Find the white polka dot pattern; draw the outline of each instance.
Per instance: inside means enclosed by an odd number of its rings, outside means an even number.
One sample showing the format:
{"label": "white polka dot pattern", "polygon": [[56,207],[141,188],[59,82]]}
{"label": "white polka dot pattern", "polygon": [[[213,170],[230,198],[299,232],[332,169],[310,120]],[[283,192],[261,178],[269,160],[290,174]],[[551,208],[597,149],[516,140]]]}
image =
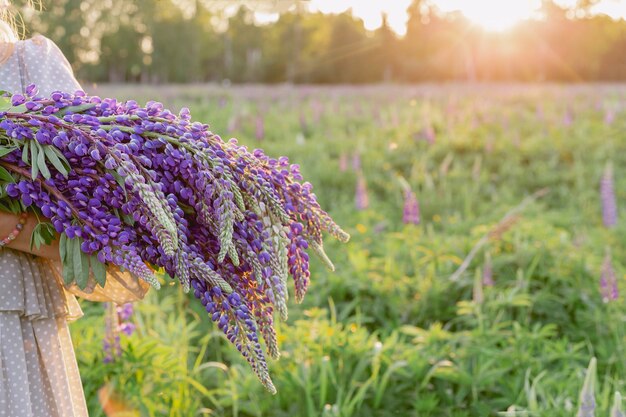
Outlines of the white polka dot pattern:
{"label": "white polka dot pattern", "polygon": [[0,90],[15,92],[22,91],[19,73],[19,65],[18,52],[20,48],[24,47],[24,63],[27,70],[28,78],[38,86],[40,95],[49,95],[56,90],[60,90],[72,92],[83,89],[75,78],[69,63],[56,44],[46,36],[37,35],[32,38],[18,41],[13,53],[5,63],[0,66]]}
{"label": "white polka dot pattern", "polygon": [[[88,412],[67,322],[83,315],[75,298],[64,290],[48,261],[20,251],[6,248],[0,250],[0,417],[88,417]],[[18,55],[21,47],[29,81],[38,85],[40,95],[48,95],[56,90],[73,91],[81,89],[73,74],[70,66],[56,44],[46,37],[40,35],[19,42],[10,58],[0,65],[0,90],[22,92]]]}
{"label": "white polka dot pattern", "polygon": [[79,373],[66,320],[79,317],[82,313],[79,308],[71,308],[66,294],[55,278],[51,279],[47,264],[37,257],[5,247],[0,253],[0,417],[84,417],[88,415]]}

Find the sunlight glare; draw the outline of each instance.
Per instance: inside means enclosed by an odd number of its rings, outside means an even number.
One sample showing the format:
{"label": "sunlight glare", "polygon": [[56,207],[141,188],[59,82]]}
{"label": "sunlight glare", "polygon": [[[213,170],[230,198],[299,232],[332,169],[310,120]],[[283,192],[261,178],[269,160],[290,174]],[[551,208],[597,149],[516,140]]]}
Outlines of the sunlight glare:
{"label": "sunlight glare", "polygon": [[444,11],[458,10],[470,20],[480,26],[489,31],[505,31],[510,29],[522,20],[530,18],[540,5],[540,1],[529,0],[515,1],[471,0],[439,0],[435,3]]}

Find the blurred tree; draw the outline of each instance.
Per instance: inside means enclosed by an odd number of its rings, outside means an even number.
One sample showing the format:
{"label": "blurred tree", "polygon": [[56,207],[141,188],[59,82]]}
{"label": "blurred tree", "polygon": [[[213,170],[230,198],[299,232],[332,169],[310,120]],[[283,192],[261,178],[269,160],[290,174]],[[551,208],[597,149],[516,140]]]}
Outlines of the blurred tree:
{"label": "blurred tree", "polygon": [[[56,42],[72,64],[79,78],[95,81],[156,83],[217,81],[227,78],[235,82],[354,83],[386,81],[412,82],[430,80],[556,80],[575,81],[609,79],[626,79],[626,21],[592,14],[591,9],[599,0],[580,0],[568,8],[553,0],[541,0],[541,19],[524,22],[506,34],[489,33],[472,24],[460,13],[443,13],[427,0],[413,0],[409,7],[406,35],[401,39],[392,31],[384,15],[380,29],[368,31],[361,20],[353,17],[350,11],[335,15],[308,12],[303,1],[183,0],[44,0],[44,12],[25,14],[30,33],[42,32]],[[261,25],[256,22],[254,12],[281,12],[276,21]]]}

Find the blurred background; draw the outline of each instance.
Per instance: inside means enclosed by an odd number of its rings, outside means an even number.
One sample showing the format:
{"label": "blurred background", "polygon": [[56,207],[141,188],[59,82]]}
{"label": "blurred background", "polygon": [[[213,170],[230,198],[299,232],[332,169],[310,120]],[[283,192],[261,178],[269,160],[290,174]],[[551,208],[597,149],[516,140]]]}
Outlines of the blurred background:
{"label": "blurred background", "polygon": [[509,1],[477,0],[416,0],[368,1],[346,0],[274,1],[200,0],[44,0],[45,12],[26,15],[29,30],[42,32],[56,42],[66,54],[80,79],[95,82],[170,83],[221,81],[264,83],[359,83],[461,80],[466,81],[581,81],[626,79],[626,4],[619,0],[513,0]]}
{"label": "blurred background", "polygon": [[626,187],[626,87],[619,82],[626,78],[626,1],[366,0],[254,1],[154,0],[49,0],[42,11],[23,10],[28,35],[39,31],[59,44],[88,93],[117,99],[156,100],[175,111],[185,106],[216,133],[277,157],[286,154],[312,184],[321,204],[353,237],[346,246],[329,240],[325,245],[338,270],[331,274],[314,258],[310,290],[301,306],[290,301],[290,319],[277,327],[282,358],[269,364],[278,394],[271,397],[197,302],[174,285],[150,292],[144,301],[107,313],[119,317],[119,352],[110,350],[115,341],[102,304],[83,302],[85,317],[70,325],[92,416],[293,416],[304,417],[433,416],[624,416],[618,391],[626,394],[626,224],[623,218]]}

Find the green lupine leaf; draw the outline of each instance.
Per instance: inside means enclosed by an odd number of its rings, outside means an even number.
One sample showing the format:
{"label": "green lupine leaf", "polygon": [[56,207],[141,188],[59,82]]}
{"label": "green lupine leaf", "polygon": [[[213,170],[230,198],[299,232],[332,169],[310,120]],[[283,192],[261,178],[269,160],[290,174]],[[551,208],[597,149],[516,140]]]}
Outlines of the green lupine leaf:
{"label": "green lupine leaf", "polygon": [[26,113],[28,110],[25,104],[21,104],[23,105],[14,106],[7,110],[10,112],[13,113]]}
{"label": "green lupine leaf", "polygon": [[93,271],[96,282],[101,286],[104,287],[106,280],[106,269],[105,265],[98,260],[97,256],[93,255],[90,258],[90,264]]}
{"label": "green lupine leaf", "polygon": [[128,198],[125,185],[125,181],[124,180],[116,171],[112,170],[108,170],[114,177],[117,183],[119,184],[123,191],[126,199],[127,200]]}
{"label": "green lupine leaf", "polygon": [[53,114],[58,117],[61,117],[69,113],[80,113],[95,107],[97,105],[94,103],[86,103],[81,105],[73,106],[69,106],[62,109],[54,113]]}
{"label": "green lupine leaf", "polygon": [[29,153],[29,149],[30,141],[26,141],[22,149],[22,161],[27,164],[29,164],[29,158],[28,160]]}
{"label": "green lupine leaf", "polygon": [[80,273],[77,277],[77,283],[80,289],[86,288],[89,279],[90,265],[90,261],[89,258],[91,257],[81,250],[80,251],[80,244],[79,247],[81,258],[81,269]]}
{"label": "green lupine leaf", "polygon": [[59,248],[61,261],[64,262],[67,254],[66,245],[65,243],[67,239],[67,235],[65,233],[61,233],[60,237]]}
{"label": "green lupine leaf", "polygon": [[32,143],[30,147],[31,153],[31,162],[30,160],[31,166],[31,176],[34,181],[37,177],[39,173],[39,169],[37,161],[38,161],[38,151],[37,147],[33,144]]}
{"label": "green lupine leaf", "polygon": [[37,142],[36,141],[36,145],[38,149],[38,155],[37,164],[40,171],[45,179],[50,179],[51,175],[49,170],[46,164],[45,152],[41,145]]}
{"label": "green lupine leaf", "polygon": [[9,172],[9,171],[4,168],[5,167],[0,166],[0,181],[10,183],[15,183],[15,179],[13,177]]}
{"label": "green lupine leaf", "polygon": [[[5,111],[9,110],[12,106],[11,98],[9,97],[0,97],[0,111]],[[0,91],[0,95],[4,94],[6,92],[4,91]]]}
{"label": "green lupine leaf", "polygon": [[60,251],[63,267],[63,276],[65,284],[68,285],[75,281],[74,274],[74,268],[72,256],[72,252],[74,243],[73,240],[68,239],[66,234],[62,232],[60,243]]}
{"label": "green lupine leaf", "polygon": [[[76,236],[72,241],[72,249],[70,253],[73,267],[74,278],[80,289],[84,288],[79,281],[81,278],[81,274],[83,266],[82,263],[82,258],[80,246],[82,239]],[[86,281],[84,284],[86,285]]]}
{"label": "green lupine leaf", "polygon": [[[57,154],[57,151],[52,147],[48,145],[44,145],[43,148],[45,154],[47,158],[53,165],[56,169],[66,177],[68,176],[68,171],[62,162]],[[63,155],[60,156],[64,158]]]}
{"label": "green lupine leaf", "polygon": [[126,224],[128,224],[132,226],[135,224],[135,221],[132,215],[124,214],[123,213],[122,218]]}
{"label": "green lupine leaf", "polygon": [[33,230],[31,234],[30,245],[30,250],[33,251],[33,247],[36,246],[36,248],[42,247],[40,246],[44,243],[45,243],[40,233],[36,230],[37,226]]}
{"label": "green lupine leaf", "polygon": [[3,147],[1,148],[0,149],[0,158],[12,152],[17,149],[19,148],[17,147]]}

